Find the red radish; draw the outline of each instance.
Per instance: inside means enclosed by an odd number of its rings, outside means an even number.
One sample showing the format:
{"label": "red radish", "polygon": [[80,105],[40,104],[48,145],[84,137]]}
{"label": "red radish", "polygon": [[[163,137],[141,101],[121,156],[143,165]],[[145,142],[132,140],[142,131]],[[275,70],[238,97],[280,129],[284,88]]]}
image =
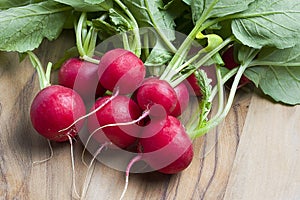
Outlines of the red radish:
{"label": "red radish", "polygon": [[[177,96],[175,91],[172,87],[167,81],[152,77],[145,80],[135,93],[135,98],[138,103],[139,106],[144,110],[148,109],[152,106],[156,104],[161,105],[164,109],[167,114],[170,114],[175,109],[177,102]],[[158,114],[152,112],[149,114],[154,116]]]}
{"label": "red radish", "polygon": [[96,98],[94,97],[99,97],[103,95],[104,94],[106,90],[103,88],[99,82],[98,73],[97,75],[98,65],[87,61],[82,60],[78,58],[71,58],[64,63],[59,70],[58,79],[59,84],[73,89],[81,95],[84,100],[93,100]]}
{"label": "red radish", "polygon": [[153,118],[151,122],[143,129],[141,136],[139,140],[138,149],[139,153],[134,157],[130,161],[126,168],[125,185],[122,193],[120,199],[124,198],[129,182],[129,176],[130,170],[133,164],[141,160],[145,161],[149,165],[155,170],[165,174],[173,174],[178,173],[185,169],[189,166],[192,161],[194,155],[193,150],[192,142],[181,123],[178,119],[172,116],[168,116],[165,118]]}
{"label": "red radish", "polygon": [[32,103],[30,110],[30,115],[33,127],[35,128],[38,133],[50,140],[60,142],[69,140],[69,137],[75,137],[83,126],[83,122],[77,123],[69,129],[61,132],[59,131],[67,127],[71,124],[78,118],[84,115],[86,111],[84,103],[81,97],[73,90],[69,88],[57,85],[51,85],[41,90],[35,97]]}
{"label": "red radish", "polygon": [[122,49],[114,49],[105,53],[101,59],[99,65],[98,74],[100,78],[100,82],[103,87],[113,92],[118,87],[120,94],[129,94],[133,92],[140,85],[144,78],[146,73],[146,69],[142,61],[134,54],[130,51]]}
{"label": "red radish", "polygon": [[40,86],[40,90],[33,100],[30,109],[30,116],[32,124],[36,131],[47,139],[50,148],[51,154],[49,158],[33,163],[39,163],[47,161],[52,157],[52,149],[50,140],[60,142],[69,141],[70,145],[71,160],[72,166],[72,190],[75,194],[77,198],[80,198],[76,188],[75,179],[76,176],[75,169],[72,138],[75,137],[83,126],[83,122],[81,121],[77,124],[77,120],[86,113],[84,102],[78,93],[72,89],[63,86],[50,84],[50,80],[52,63],[48,63],[47,67],[45,72],[43,67],[37,56],[32,52],[28,51],[29,58],[34,68],[36,68],[39,79]]}
{"label": "red radish", "polygon": [[[222,58],[225,64],[225,67],[231,70],[232,69],[239,66],[240,65],[236,60],[234,56],[234,46],[232,46],[226,50],[222,55]],[[250,80],[245,76],[243,74],[239,83],[239,87],[241,87],[251,82],[250,81]]]}
{"label": "red radish", "polygon": [[[136,139],[140,132],[140,127],[136,124],[129,124],[133,121],[141,116],[141,110],[135,102],[126,96],[119,95],[112,99],[95,114],[91,115],[88,119],[88,125],[90,132],[96,130],[98,127],[107,125],[112,124],[113,126],[103,128],[102,130],[106,137],[100,136],[95,136],[99,143],[103,143],[107,142],[107,138],[115,145],[121,148],[125,148],[135,143]],[[93,109],[95,109],[103,104],[111,97],[107,96],[99,99],[94,103]],[[116,125],[119,123],[127,123],[127,121],[129,125],[120,126]]]}
{"label": "red radish", "polygon": [[[142,133],[142,138],[139,140],[140,148],[139,148],[142,154],[142,159],[146,161],[153,169],[157,170],[162,173],[169,174],[174,174],[179,172],[187,168],[191,162],[193,157],[193,151],[192,142],[181,123],[178,119],[172,116],[168,116],[164,119],[153,120],[151,124],[145,127],[144,131]],[[163,126],[157,133],[153,134],[153,127],[157,126]]]}
{"label": "red radish", "polygon": [[171,113],[171,115],[177,117],[181,115],[186,109],[188,107],[189,101],[189,92],[185,84],[182,82],[174,88],[174,89],[176,93],[177,98],[177,102],[175,108]]}

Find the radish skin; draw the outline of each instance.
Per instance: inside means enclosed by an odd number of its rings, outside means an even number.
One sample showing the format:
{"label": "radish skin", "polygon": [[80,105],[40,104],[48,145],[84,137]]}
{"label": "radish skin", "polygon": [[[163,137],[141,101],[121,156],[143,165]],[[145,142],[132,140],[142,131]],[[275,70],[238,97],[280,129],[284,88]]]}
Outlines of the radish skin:
{"label": "radish skin", "polygon": [[[161,80],[157,78],[152,77],[145,80],[135,93],[135,98],[139,106],[144,110],[148,109],[154,105],[158,104],[162,106],[167,114],[171,114],[174,109],[175,109],[177,102],[177,96],[175,91],[167,81]],[[161,114],[159,111],[157,115],[156,113],[153,112],[149,115],[158,116]]]}
{"label": "radish skin", "polygon": [[130,51],[122,49],[114,49],[109,51],[104,54],[100,61],[98,70],[98,74],[100,78],[100,82],[103,87],[113,92],[118,87],[120,94],[129,94],[136,90],[139,86],[145,77],[146,73],[146,69],[142,61],[134,54]]}
{"label": "radish skin", "polygon": [[[88,128],[91,133],[101,126],[109,125],[110,123],[111,126],[103,128],[102,130],[105,136],[100,134],[97,139],[99,143],[108,142],[107,137],[112,143],[120,148],[125,148],[133,144],[136,140],[141,130],[141,128],[136,124],[130,124],[130,122],[136,120],[141,116],[142,112],[136,103],[127,96],[119,95],[114,98],[102,108],[94,114],[88,118]],[[97,100],[94,105],[92,109],[96,109],[104,103],[109,97],[108,95]],[[118,123],[126,123],[129,125],[119,126],[118,127]]]}
{"label": "radish skin", "polygon": [[153,130],[151,126],[146,127],[142,133],[142,137],[139,141],[139,149],[143,154],[143,158],[153,169],[165,174],[174,174],[180,172],[185,169],[189,166],[193,158],[193,148],[192,143],[180,121],[176,118],[172,116],[167,116],[167,118],[162,120],[156,120],[152,122],[152,126],[158,125],[163,127],[157,133],[153,135]]}

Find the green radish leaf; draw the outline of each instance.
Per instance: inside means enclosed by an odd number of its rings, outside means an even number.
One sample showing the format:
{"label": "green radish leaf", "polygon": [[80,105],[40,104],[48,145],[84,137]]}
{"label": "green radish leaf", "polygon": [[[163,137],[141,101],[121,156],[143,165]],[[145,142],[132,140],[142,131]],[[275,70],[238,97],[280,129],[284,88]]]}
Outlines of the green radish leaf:
{"label": "green radish leaf", "polygon": [[37,48],[45,37],[50,40],[56,39],[58,37],[62,30],[66,19],[72,9],[71,7],[67,6],[51,1],[47,1],[36,4],[31,4],[26,6],[13,8],[8,9],[0,12],[0,50],[5,51],[10,51],[25,52]]}
{"label": "green radish leaf", "polygon": [[191,0],[190,4],[191,6],[192,14],[194,23],[202,16],[204,12],[208,11],[209,8],[211,4],[216,2],[216,3],[211,11],[209,11],[207,18],[212,18],[221,17],[236,13],[243,11],[247,9],[249,4],[255,1],[256,0],[242,0],[244,1],[238,0]]}
{"label": "green radish leaf", "polygon": [[1,0],[0,3],[0,10],[4,9],[8,9],[13,7],[17,7],[24,6],[30,4],[38,3],[42,1],[43,0]]}
{"label": "green radish leaf", "polygon": [[130,21],[120,14],[120,12],[116,12],[116,10],[112,8],[113,9],[109,9],[109,16],[112,23],[116,28],[117,29],[121,31],[128,31],[128,30],[133,28],[130,22]]}
{"label": "green radish leaf", "polygon": [[88,3],[87,1],[81,0],[53,0],[55,1],[64,4],[68,5],[74,8],[75,10],[83,12],[93,12],[102,11],[106,11],[113,7],[113,1],[111,0],[107,0],[103,1],[100,3],[95,5],[94,3]]}
{"label": "green radish leaf", "polygon": [[292,105],[300,104],[300,42],[296,46],[282,50],[273,48],[263,48],[260,52],[256,59],[252,61],[251,66],[255,66],[249,68],[245,71],[245,75],[254,82],[257,87],[261,88],[263,92],[273,98],[276,102],[281,102]]}
{"label": "green radish leaf", "polygon": [[274,48],[263,48],[260,52],[258,56],[253,63],[253,64],[263,66],[273,65],[274,66],[291,66],[300,67],[300,43],[299,43],[294,46],[295,47],[287,48],[282,50]]}
{"label": "green radish leaf", "polygon": [[93,19],[92,21],[93,27],[97,29],[98,30],[98,34],[101,40],[103,40],[109,37],[118,33],[119,33],[119,29],[118,31],[117,28],[109,23],[98,18],[99,19]]}
{"label": "green radish leaf", "polygon": [[235,18],[232,23],[232,29],[233,33],[237,39],[245,45],[258,49],[264,46],[272,46],[281,49],[291,47],[295,45],[297,40],[294,38],[299,38],[300,25],[299,21],[300,15],[300,4],[298,1],[284,0],[265,0],[261,1],[256,1],[251,4],[248,9],[241,13],[231,16],[231,18]]}
{"label": "green radish leaf", "polygon": [[162,47],[162,42],[158,40],[157,44],[155,45],[151,51],[151,52],[147,58],[145,62],[145,66],[150,66],[154,67],[157,66],[161,66],[165,64],[170,61],[173,55],[170,51],[168,51],[163,45]]}
{"label": "green radish leaf", "polygon": [[277,102],[281,102],[286,104],[293,105],[300,104],[300,67],[272,66],[263,66],[259,67],[253,67],[246,70],[245,75],[257,85],[265,94],[269,96]]}
{"label": "green radish leaf", "polygon": [[147,27],[152,26],[152,27],[161,29],[164,35],[171,41],[175,39],[175,31],[174,33],[175,26],[174,19],[172,15],[166,10],[159,9],[164,6],[164,5],[162,0],[124,0],[124,3],[129,9],[136,19],[140,27]]}

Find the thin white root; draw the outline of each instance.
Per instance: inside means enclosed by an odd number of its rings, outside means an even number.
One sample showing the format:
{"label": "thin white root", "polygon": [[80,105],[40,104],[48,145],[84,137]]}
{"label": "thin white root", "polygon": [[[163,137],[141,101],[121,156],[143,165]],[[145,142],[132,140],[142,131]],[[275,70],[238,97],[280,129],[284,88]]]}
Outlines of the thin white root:
{"label": "thin white root", "polygon": [[77,191],[76,186],[76,176],[75,165],[74,160],[73,145],[72,139],[68,134],[68,138],[70,143],[70,153],[71,157],[72,171],[72,194],[73,192],[76,196],[75,197],[76,199],[80,199],[80,197]]}
{"label": "thin white root", "polygon": [[126,122],[111,124],[104,125],[94,130],[89,136],[84,146],[84,148],[82,152],[81,159],[85,166],[88,166],[84,160],[84,155],[88,144],[93,135],[98,131],[104,128],[108,127],[117,126],[121,126],[130,125],[134,124],[138,122],[144,118],[149,115],[150,111],[151,110],[145,110],[141,116],[137,119],[130,122]]}
{"label": "thin white root", "polygon": [[119,200],[122,200],[124,197],[128,187],[129,179],[129,175],[127,176],[126,174],[125,181],[125,185],[123,191]]}
{"label": "thin white root", "polygon": [[97,108],[91,112],[85,115],[80,117],[72,123],[72,124],[65,128],[58,131],[58,132],[62,132],[67,130],[69,129],[77,123],[82,120],[94,114],[101,109],[107,104],[111,101],[117,96],[118,96],[119,92],[119,90],[116,90],[116,91],[113,95]]}
{"label": "thin white root", "polygon": [[142,154],[139,154],[133,158],[129,163],[126,169],[125,185],[122,193],[119,200],[122,200],[124,197],[128,187],[129,182],[129,178],[130,170],[133,165],[133,164],[142,159]]}
{"label": "thin white root", "polygon": [[48,161],[53,157],[53,149],[49,139],[47,139],[48,145],[50,150],[50,154],[49,157],[43,160],[37,161],[33,161],[32,165],[40,164]]}
{"label": "thin white root", "polygon": [[86,195],[88,187],[88,180],[90,180],[91,179],[92,171],[91,169],[92,167],[95,163],[94,160],[95,162],[96,157],[100,154],[104,147],[105,147],[110,144],[112,143],[104,143],[104,144],[99,147],[99,148],[95,153],[93,157],[88,166],[86,174],[85,181],[84,181],[82,190],[81,195],[81,199],[84,199]]}

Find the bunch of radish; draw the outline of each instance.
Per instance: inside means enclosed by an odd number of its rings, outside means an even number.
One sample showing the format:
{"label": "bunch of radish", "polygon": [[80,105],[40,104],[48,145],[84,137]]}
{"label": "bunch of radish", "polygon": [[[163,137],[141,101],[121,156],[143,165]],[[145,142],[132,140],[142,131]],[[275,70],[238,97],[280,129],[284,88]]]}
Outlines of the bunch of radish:
{"label": "bunch of radish", "polygon": [[[194,153],[193,148],[193,140],[207,132],[211,126],[206,126],[207,116],[211,108],[210,91],[206,89],[211,87],[205,71],[194,68],[184,71],[186,66],[172,69],[167,67],[162,76],[154,76],[150,75],[141,58],[132,51],[122,48],[117,48],[107,51],[101,56],[94,56],[94,51],[96,38],[95,29],[90,28],[88,33],[91,37],[83,36],[80,28],[86,16],[82,14],[79,20],[76,33],[78,56],[70,58],[63,63],[58,72],[58,85],[50,85],[51,64],[49,64],[45,73],[37,57],[32,52],[28,53],[33,64],[37,69],[41,85],[41,90],[33,100],[31,108],[31,119],[34,129],[50,141],[62,142],[69,141],[72,149],[72,139],[76,137],[86,123],[88,139],[82,141],[86,149],[92,139],[97,144],[98,148],[90,164],[90,166],[103,147],[126,151],[133,153],[126,169],[126,183],[121,198],[125,195],[130,170],[134,163],[141,161],[145,162],[154,171],[166,174],[176,174],[187,168],[192,161]],[[199,113],[195,113],[196,119],[192,116],[190,124],[197,123],[196,127],[188,130],[180,120],[182,115],[189,106],[191,96],[201,96],[201,104],[199,104]],[[73,181],[75,182],[74,161],[72,152]],[[84,185],[81,196],[85,195],[86,189]],[[75,186],[74,193],[80,198]],[[201,51],[191,59],[201,55]],[[89,44],[85,48],[83,44]]]}
{"label": "bunch of radish", "polygon": [[[182,114],[189,104],[189,91],[184,82],[173,88],[168,82],[157,77],[146,77],[146,68],[141,59],[130,51],[118,48],[109,51],[102,56],[98,65],[76,58],[72,58],[65,62],[59,72],[59,85],[46,84],[33,100],[31,108],[31,120],[36,131],[48,139],[57,142],[69,141],[76,136],[82,127],[85,119],[88,123],[88,129],[92,137],[98,142],[99,146],[110,143],[109,147],[125,149],[130,148],[137,153],[137,158],[141,159],[148,163],[153,169],[162,173],[171,174],[177,173],[188,167],[192,160],[193,156],[192,142],[180,120],[176,118]],[[87,114],[84,99],[92,95],[97,99]],[[75,81],[80,81],[87,86],[85,90],[74,86]],[[38,71],[42,70],[39,64]],[[34,54],[30,54],[32,59]],[[128,168],[127,177],[129,172]]]}

